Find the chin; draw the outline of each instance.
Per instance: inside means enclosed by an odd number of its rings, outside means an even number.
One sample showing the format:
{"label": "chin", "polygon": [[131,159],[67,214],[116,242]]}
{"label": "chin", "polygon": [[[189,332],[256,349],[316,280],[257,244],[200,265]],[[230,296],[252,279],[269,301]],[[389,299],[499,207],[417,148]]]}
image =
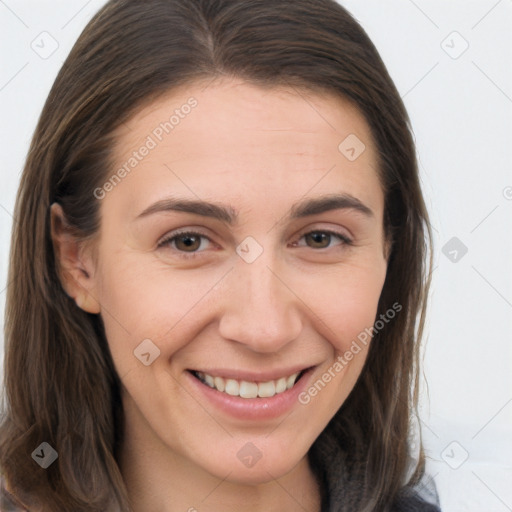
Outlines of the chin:
{"label": "chin", "polygon": [[[271,442],[261,449],[256,448],[255,444],[248,441],[243,445],[242,449],[234,450],[230,456],[220,455],[210,460],[203,466],[209,473],[218,478],[235,484],[252,485],[258,485],[267,483],[283,477],[294,470],[307,457],[307,453],[292,453],[288,450],[283,450],[282,445],[273,447]],[[224,460],[220,465],[219,460]]]}

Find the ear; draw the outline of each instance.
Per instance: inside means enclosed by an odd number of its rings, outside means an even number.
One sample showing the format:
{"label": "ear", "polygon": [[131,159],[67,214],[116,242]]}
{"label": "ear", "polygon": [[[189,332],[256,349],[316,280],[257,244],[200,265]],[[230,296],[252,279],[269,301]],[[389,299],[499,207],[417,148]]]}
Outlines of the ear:
{"label": "ear", "polygon": [[67,221],[61,205],[53,202],[50,209],[50,216],[51,234],[58,273],[63,287],[68,296],[74,299],[78,307],[89,313],[98,314],[101,310],[100,304],[95,297],[95,285],[93,260],[90,247],[86,247],[84,243],[77,238]]}

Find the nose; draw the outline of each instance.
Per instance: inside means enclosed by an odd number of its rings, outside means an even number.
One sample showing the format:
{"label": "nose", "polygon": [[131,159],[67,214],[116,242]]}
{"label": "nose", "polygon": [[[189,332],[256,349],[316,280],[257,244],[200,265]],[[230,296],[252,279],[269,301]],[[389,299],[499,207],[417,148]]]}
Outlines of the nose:
{"label": "nose", "polygon": [[276,262],[262,256],[250,264],[240,259],[224,284],[220,305],[222,309],[219,325],[220,334],[224,339],[237,342],[256,352],[267,353],[277,352],[298,337],[303,327],[300,300],[294,290],[291,276],[280,271]]}

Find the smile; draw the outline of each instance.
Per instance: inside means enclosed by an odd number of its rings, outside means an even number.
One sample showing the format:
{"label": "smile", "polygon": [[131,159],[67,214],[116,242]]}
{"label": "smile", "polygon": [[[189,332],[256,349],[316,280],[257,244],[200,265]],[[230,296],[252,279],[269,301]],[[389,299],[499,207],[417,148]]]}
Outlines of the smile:
{"label": "smile", "polygon": [[265,382],[258,382],[225,378],[218,376],[213,376],[203,372],[195,371],[190,372],[204,384],[220,392],[231,396],[249,399],[264,398],[269,398],[282,393],[292,388],[305,371],[294,373],[288,376],[284,376],[274,380],[269,380]]}

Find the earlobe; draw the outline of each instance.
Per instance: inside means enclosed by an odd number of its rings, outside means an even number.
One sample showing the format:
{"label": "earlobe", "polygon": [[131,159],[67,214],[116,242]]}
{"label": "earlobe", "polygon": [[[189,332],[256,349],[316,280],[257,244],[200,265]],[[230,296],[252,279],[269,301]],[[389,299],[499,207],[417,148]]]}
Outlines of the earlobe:
{"label": "earlobe", "polygon": [[91,294],[84,290],[82,294],[79,294],[76,298],[75,296],[75,301],[78,307],[86,312],[94,314],[99,314],[101,310],[99,302],[94,298]]}
{"label": "earlobe", "polygon": [[50,211],[51,236],[53,244],[56,268],[63,288],[67,295],[75,301],[78,307],[89,313],[98,314],[101,310],[99,302],[94,297],[95,282],[91,257],[85,258],[83,254],[84,246],[73,232],[59,203],[52,203]]}

